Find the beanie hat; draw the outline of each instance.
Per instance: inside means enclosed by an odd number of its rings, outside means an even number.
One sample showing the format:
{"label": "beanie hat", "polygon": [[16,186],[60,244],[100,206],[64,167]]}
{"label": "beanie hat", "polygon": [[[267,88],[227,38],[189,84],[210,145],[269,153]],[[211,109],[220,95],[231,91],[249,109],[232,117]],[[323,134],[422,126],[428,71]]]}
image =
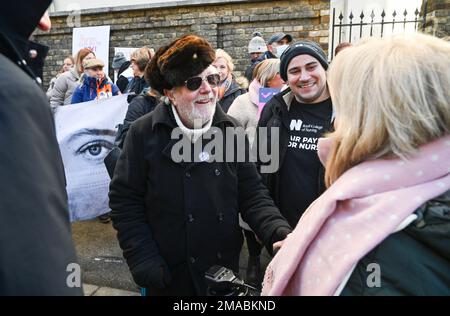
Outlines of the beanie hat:
{"label": "beanie hat", "polygon": [[186,35],[165,46],[159,48],[155,55],[151,60],[145,71],[145,78],[152,88],[158,91],[159,93],[164,94],[164,88],[169,90],[174,87],[183,86],[186,80],[203,72],[206,68],[212,64],[215,59],[215,52],[210,43],[205,39],[195,35]]}
{"label": "beanie hat", "polygon": [[290,62],[293,58],[299,55],[309,55],[317,59],[325,70],[327,70],[329,65],[326,53],[323,50],[317,43],[308,40],[304,40],[295,43],[288,47],[281,56],[280,69],[280,75],[283,80],[287,82],[287,69]]}
{"label": "beanie hat", "polygon": [[267,46],[264,40],[258,32],[256,32],[253,34],[253,38],[249,41],[248,48],[248,52],[249,54],[254,53],[263,53],[267,51]]}
{"label": "beanie hat", "polygon": [[127,60],[123,52],[117,52],[114,56],[112,63],[112,68],[115,69],[119,69],[122,65],[123,63],[127,61]]}

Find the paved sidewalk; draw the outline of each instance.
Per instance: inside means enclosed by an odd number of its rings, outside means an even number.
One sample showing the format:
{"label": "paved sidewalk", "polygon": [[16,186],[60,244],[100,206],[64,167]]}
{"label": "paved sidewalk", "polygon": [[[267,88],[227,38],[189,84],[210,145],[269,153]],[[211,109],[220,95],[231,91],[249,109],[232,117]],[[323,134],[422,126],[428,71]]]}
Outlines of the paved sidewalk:
{"label": "paved sidewalk", "polygon": [[[129,296],[140,295],[139,288],[133,281],[117,241],[116,232],[112,227],[111,223],[106,224],[100,223],[97,219],[88,221],[76,222],[72,224],[72,233],[82,270],[82,278],[84,290],[86,296]],[[244,278],[248,259],[248,253],[245,242],[240,257],[240,276]],[[261,258],[261,267],[263,272],[271,258],[264,249]]]}
{"label": "paved sidewalk", "polygon": [[87,284],[83,284],[84,295],[87,296],[140,296],[140,294],[141,293],[124,290],[106,287],[102,287],[95,285]]}

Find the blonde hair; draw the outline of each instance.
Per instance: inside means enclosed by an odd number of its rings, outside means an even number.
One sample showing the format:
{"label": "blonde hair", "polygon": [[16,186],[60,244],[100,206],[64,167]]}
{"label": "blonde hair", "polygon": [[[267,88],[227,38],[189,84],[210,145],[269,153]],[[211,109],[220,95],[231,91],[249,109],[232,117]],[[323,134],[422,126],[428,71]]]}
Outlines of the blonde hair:
{"label": "blonde hair", "polygon": [[144,71],[147,64],[151,59],[154,55],[154,51],[148,47],[144,46],[132,52],[130,56],[130,61],[135,63],[138,67],[140,71]]}
{"label": "blonde hair", "polygon": [[328,136],[335,138],[335,142],[330,152],[326,166],[325,180],[328,187],[347,170],[365,160],[371,159],[397,157],[406,159],[414,154],[419,146],[450,133],[450,43],[428,35],[416,34],[407,36],[397,36],[380,39],[371,39],[341,52],[333,61],[328,74],[328,82],[336,117],[335,131]]}
{"label": "blonde hair", "polygon": [[263,87],[267,87],[270,80],[272,80],[280,71],[280,59],[276,58],[277,59],[267,59],[259,63],[255,68],[253,72],[253,78],[257,80]]}
{"label": "blonde hair", "polygon": [[232,57],[226,52],[222,49],[217,49],[215,53],[216,53],[216,56],[215,60],[221,58],[225,59],[229,72],[232,73],[234,70],[234,66]]}

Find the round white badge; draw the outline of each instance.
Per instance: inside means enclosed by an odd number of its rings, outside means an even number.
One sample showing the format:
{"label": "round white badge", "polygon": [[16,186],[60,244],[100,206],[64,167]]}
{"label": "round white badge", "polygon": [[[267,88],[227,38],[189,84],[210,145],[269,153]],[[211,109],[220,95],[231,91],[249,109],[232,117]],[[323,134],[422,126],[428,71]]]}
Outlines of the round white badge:
{"label": "round white badge", "polygon": [[209,153],[205,152],[201,152],[199,155],[199,158],[201,162],[203,162],[208,161],[210,157]]}

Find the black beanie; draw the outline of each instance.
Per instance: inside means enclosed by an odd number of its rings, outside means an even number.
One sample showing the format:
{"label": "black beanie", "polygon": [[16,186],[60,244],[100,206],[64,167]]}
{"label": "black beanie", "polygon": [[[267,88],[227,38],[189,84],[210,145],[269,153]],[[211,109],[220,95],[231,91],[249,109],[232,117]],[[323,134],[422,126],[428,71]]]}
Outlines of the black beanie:
{"label": "black beanie", "polygon": [[327,70],[329,65],[326,54],[320,46],[316,43],[308,40],[305,40],[294,43],[287,48],[284,52],[280,58],[281,59],[280,66],[280,75],[283,80],[287,82],[287,69],[290,62],[295,56],[306,54],[312,56],[318,60],[325,70]]}

